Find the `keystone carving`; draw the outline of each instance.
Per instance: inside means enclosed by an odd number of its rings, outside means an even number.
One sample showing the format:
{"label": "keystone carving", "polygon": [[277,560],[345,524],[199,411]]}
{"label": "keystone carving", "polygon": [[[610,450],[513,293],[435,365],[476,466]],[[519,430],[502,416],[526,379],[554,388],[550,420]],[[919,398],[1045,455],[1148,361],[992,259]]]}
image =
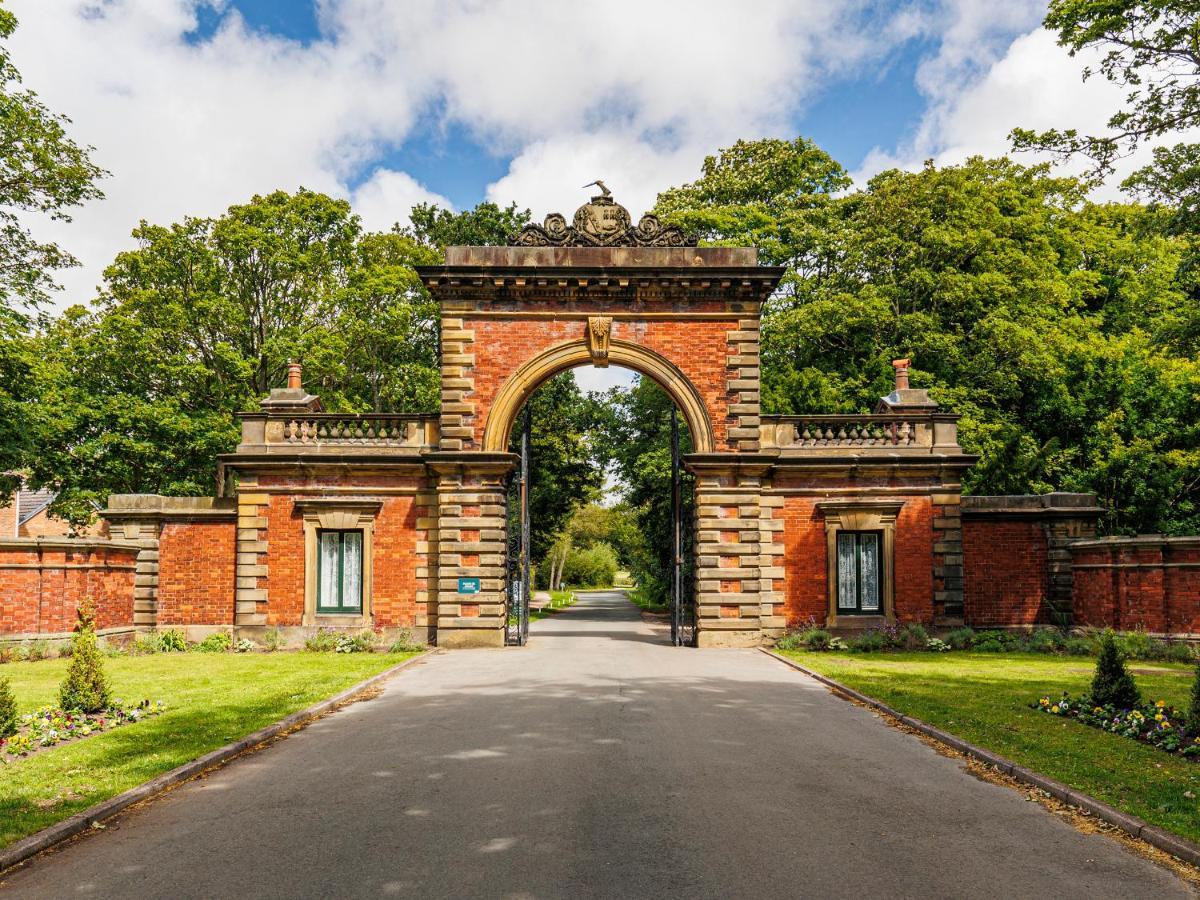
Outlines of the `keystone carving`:
{"label": "keystone carving", "polygon": [[592,198],[575,212],[572,225],[568,226],[566,219],[562,214],[554,213],[547,216],[542,225],[529,224],[508,241],[511,246],[666,246],[696,246],[697,238],[685,234],[679,227],[665,225],[653,214],[646,213],[635,226],[627,209],[615,201],[602,182],[596,181],[603,193]]}
{"label": "keystone carving", "polygon": [[612,318],[607,316],[590,316],[587,322],[586,342],[593,364],[599,368],[607,367],[609,363],[609,346],[610,342]]}

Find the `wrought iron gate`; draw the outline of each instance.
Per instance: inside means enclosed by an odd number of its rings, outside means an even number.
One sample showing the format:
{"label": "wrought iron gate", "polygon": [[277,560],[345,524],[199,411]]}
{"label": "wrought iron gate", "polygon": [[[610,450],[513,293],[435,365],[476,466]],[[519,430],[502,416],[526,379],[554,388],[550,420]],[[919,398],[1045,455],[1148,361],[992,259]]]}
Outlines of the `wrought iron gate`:
{"label": "wrought iron gate", "polygon": [[506,508],[507,542],[505,641],[507,645],[523,646],[528,639],[531,591],[529,491],[531,424],[531,405],[527,403],[524,412],[519,448],[520,461],[516,470],[509,477]]}
{"label": "wrought iron gate", "polygon": [[672,457],[671,468],[672,490],[671,501],[672,523],[672,560],[671,629],[672,643],[676,646],[695,646],[696,621],[694,598],[694,568],[692,564],[693,530],[689,525],[692,518],[692,499],[690,491],[685,496],[680,458],[678,411],[672,407],[671,418],[671,443]]}

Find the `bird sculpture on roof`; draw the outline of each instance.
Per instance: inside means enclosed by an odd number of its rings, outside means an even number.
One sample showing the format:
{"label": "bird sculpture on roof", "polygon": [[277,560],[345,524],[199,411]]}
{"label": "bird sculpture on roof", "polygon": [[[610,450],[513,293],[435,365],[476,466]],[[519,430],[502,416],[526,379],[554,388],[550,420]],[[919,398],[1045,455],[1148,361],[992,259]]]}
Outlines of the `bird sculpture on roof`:
{"label": "bird sculpture on roof", "polygon": [[599,187],[602,193],[602,197],[607,199],[612,197],[611,192],[601,180],[598,179],[583,186],[585,188],[593,186]]}

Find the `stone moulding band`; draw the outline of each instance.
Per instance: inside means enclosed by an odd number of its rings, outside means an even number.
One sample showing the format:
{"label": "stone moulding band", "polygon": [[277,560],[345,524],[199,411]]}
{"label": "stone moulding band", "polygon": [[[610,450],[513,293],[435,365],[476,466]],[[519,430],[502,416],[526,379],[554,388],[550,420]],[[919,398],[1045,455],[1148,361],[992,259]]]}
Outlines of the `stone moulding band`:
{"label": "stone moulding band", "polygon": [[[573,340],[552,347],[527,362],[508,377],[492,403],[485,427],[483,446],[484,451],[501,452],[507,448],[513,424],[524,402],[546,379],[567,369],[593,363],[592,354],[585,340]],[[715,439],[703,399],[687,377],[672,363],[660,355],[638,344],[616,339],[609,341],[608,363],[628,367],[655,380],[672,398],[680,408],[692,436],[695,453],[711,453],[715,448]]]}

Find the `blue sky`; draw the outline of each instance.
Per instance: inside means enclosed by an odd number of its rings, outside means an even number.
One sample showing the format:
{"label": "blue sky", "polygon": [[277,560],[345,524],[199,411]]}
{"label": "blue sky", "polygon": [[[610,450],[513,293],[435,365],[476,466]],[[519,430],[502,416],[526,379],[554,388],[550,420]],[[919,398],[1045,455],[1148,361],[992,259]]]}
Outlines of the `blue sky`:
{"label": "blue sky", "polygon": [[[852,73],[826,84],[810,106],[790,120],[795,133],[810,137],[850,170],[858,168],[874,147],[900,145],[914,135],[928,102],[915,85],[918,65],[937,51],[937,37],[928,35],[912,37],[870,70]],[[458,208],[470,207],[486,198],[487,187],[505,174],[513,157],[488,148],[460,123],[444,121],[436,108],[429,111],[421,125],[401,143],[387,148],[350,178],[349,185],[356,188],[377,165],[406,172],[430,190],[449,199]],[[224,20],[235,10],[252,30],[307,44],[325,38],[313,3],[302,0],[231,0],[225,9],[200,8],[197,28],[188,35],[195,44],[211,39]],[[1023,29],[1016,25],[997,33],[1001,41],[1018,36]]]}
{"label": "blue sky", "polygon": [[9,48],[25,82],[52,108],[72,118],[71,132],[110,174],[102,184],[106,197],[82,208],[71,222],[42,223],[43,235],[74,252],[82,266],[64,274],[60,305],[89,302],[115,254],[132,245],[131,231],[142,220],[169,225],[188,216],[212,216],[257,194],[305,187],[348,199],[368,230],[406,223],[413,203],[434,202],[462,210],[486,200],[530,208],[535,217],[573,210],[588,194],[580,185],[602,177],[635,216],[652,206],[659,191],[697,178],[705,156],[744,138],[809,136],[845,166],[859,184],[883,168],[957,163],[974,154],[1004,155],[1012,127],[1071,126],[1096,131],[1120,101],[1119,88],[1079,78],[1087,58],[1070,58],[1040,26],[1046,0],[680,0],[577,2],[555,0],[299,0],[4,0],[20,21]]}

